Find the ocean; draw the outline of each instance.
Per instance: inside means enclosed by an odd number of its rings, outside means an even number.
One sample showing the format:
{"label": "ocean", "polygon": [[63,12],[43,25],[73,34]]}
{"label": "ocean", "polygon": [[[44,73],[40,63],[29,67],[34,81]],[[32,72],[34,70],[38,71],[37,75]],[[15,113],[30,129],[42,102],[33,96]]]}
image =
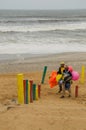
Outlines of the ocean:
{"label": "ocean", "polygon": [[32,54],[36,55],[47,54],[53,54],[67,52],[86,52],[86,10],[0,10],[0,55],[10,55],[15,54],[19,56],[19,55],[24,54]]}

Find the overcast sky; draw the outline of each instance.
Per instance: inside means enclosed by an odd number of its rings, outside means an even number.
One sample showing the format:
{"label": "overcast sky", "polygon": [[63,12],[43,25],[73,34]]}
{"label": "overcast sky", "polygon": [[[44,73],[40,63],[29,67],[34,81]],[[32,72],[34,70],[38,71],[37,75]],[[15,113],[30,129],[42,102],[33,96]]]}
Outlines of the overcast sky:
{"label": "overcast sky", "polygon": [[0,9],[86,9],[86,0],[0,0]]}

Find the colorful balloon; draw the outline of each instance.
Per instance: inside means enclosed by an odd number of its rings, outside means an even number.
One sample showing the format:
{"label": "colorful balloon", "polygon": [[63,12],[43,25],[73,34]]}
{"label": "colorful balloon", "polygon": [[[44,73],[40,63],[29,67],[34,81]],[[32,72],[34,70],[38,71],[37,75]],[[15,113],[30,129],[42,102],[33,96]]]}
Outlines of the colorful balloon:
{"label": "colorful balloon", "polygon": [[57,84],[57,82],[52,82],[54,83],[50,83],[50,88],[52,88],[56,86]]}
{"label": "colorful balloon", "polygon": [[49,82],[50,88],[52,88],[58,84],[56,80],[57,72],[56,71],[52,71],[51,76],[50,74]]}
{"label": "colorful balloon", "polygon": [[58,74],[56,77],[56,81],[58,82],[62,77],[62,74]]}
{"label": "colorful balloon", "polygon": [[72,80],[76,81],[77,80],[79,79],[79,73],[75,71],[72,71]]}
{"label": "colorful balloon", "polygon": [[68,69],[71,73],[73,70],[72,66],[68,66]]}
{"label": "colorful balloon", "polygon": [[56,71],[52,71],[51,76],[53,75],[57,75],[57,72]]}

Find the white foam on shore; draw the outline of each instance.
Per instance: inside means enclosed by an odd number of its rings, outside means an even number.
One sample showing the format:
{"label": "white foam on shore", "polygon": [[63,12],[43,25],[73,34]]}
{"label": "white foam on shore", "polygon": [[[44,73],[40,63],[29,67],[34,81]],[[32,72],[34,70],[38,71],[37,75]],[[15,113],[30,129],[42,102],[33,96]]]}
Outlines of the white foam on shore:
{"label": "white foam on shore", "polygon": [[57,44],[24,44],[20,43],[22,44],[11,44],[9,45],[7,44],[3,46],[0,46],[0,54],[23,54],[27,53],[32,54],[52,54],[56,53],[71,52],[86,52],[86,44],[77,44],[79,43],[69,44],[62,43],[60,44],[61,43]]}
{"label": "white foam on shore", "polygon": [[86,22],[81,22],[73,23],[69,23],[63,22],[65,23],[56,24],[58,23],[48,24],[35,24],[31,26],[32,25],[23,25],[25,26],[21,25],[17,26],[19,25],[8,25],[10,26],[6,25],[1,26],[3,25],[1,25],[0,28],[0,32],[36,32],[43,31],[41,32],[45,31],[49,31],[60,30],[86,30]]}

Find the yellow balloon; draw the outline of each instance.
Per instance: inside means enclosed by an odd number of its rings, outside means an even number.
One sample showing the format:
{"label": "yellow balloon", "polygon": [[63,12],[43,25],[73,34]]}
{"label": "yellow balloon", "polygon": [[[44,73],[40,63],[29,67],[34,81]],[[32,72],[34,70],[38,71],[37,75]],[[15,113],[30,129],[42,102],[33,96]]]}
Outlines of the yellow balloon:
{"label": "yellow balloon", "polygon": [[62,77],[62,74],[58,74],[56,77],[56,81],[58,82]]}

